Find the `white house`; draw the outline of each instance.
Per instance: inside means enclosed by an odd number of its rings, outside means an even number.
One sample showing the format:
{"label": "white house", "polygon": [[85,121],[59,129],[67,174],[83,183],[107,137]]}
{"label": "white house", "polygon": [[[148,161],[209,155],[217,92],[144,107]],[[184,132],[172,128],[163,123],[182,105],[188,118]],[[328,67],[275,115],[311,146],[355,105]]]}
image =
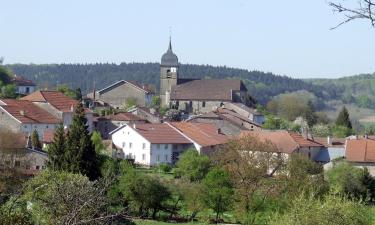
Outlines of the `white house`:
{"label": "white house", "polygon": [[15,75],[13,79],[13,82],[16,86],[16,93],[22,95],[26,95],[34,92],[36,87],[36,86],[33,82],[33,81],[26,79],[25,78],[21,76]]}
{"label": "white house", "polygon": [[133,159],[135,163],[149,166],[153,166],[162,163],[173,164],[177,161],[180,154],[189,148],[193,146],[192,142],[186,138],[169,125],[167,124],[135,124],[131,125],[124,125],[116,129],[110,133],[113,143],[118,150],[122,150],[119,155],[120,158],[129,159]]}

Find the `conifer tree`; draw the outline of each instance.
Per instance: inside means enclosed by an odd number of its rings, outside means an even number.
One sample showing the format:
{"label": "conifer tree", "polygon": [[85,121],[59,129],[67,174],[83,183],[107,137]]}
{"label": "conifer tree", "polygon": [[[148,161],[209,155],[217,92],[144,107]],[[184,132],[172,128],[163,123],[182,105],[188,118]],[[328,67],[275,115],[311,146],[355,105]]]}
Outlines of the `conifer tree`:
{"label": "conifer tree", "polygon": [[352,125],[350,120],[349,113],[345,106],[344,106],[340,112],[336,120],[336,124],[337,126],[341,126],[348,127],[346,128],[352,129]]}
{"label": "conifer tree", "polygon": [[311,128],[317,121],[317,117],[314,106],[311,100],[310,99],[307,103],[307,107],[304,113],[304,119],[305,119],[307,123],[309,128]]}
{"label": "conifer tree", "polygon": [[82,103],[78,103],[75,109],[73,117],[72,123],[69,127],[67,135],[65,156],[64,157],[67,162],[67,170],[74,173],[80,173],[87,176],[91,179],[96,179],[99,175],[98,157],[97,157],[94,144],[92,142],[88,130],[87,121]]}
{"label": "conifer tree", "polygon": [[34,130],[31,137],[32,147],[35,149],[41,149],[41,141],[40,143],[38,132],[35,130]]}
{"label": "conifer tree", "polygon": [[48,150],[48,156],[47,167],[52,170],[63,170],[67,168],[66,164],[65,163],[66,161],[64,157],[64,154],[66,146],[65,141],[66,141],[65,137],[64,128],[62,124],[60,124],[57,128],[54,134],[53,142],[49,145]]}

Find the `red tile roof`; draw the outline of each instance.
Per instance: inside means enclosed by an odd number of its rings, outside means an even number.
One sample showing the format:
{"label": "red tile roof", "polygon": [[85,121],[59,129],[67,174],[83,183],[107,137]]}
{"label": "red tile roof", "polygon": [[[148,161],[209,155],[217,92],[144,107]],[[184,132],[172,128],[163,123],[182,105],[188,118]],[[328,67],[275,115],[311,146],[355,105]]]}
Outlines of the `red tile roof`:
{"label": "red tile roof", "polygon": [[[49,129],[44,131],[42,141],[43,139],[43,143],[52,143],[53,141],[54,135],[56,130],[52,129]],[[64,129],[65,134],[67,134],[68,130],[69,129]]]}
{"label": "red tile roof", "polygon": [[[135,130],[140,134],[146,139],[152,143],[161,144],[191,144],[191,141],[190,141],[183,136],[170,126],[167,124],[137,124]],[[133,125],[131,127],[134,129]]]}
{"label": "red tile roof", "polygon": [[354,162],[375,162],[375,140],[369,139],[362,139],[356,140],[351,139],[353,140],[347,140],[346,149],[346,153],[345,153],[347,161]]}
{"label": "red tile roof", "polygon": [[195,142],[202,146],[202,147],[220,145],[225,143],[228,141],[228,137],[226,135],[219,133],[217,128],[212,124],[207,123],[203,123],[181,122],[172,122],[170,124]]}
{"label": "red tile roof", "polygon": [[4,105],[0,105],[2,108],[15,118],[22,123],[31,123],[56,124],[60,123],[60,120],[41,108],[37,106],[31,102],[23,100],[7,99],[2,99],[0,100],[6,104]]}
{"label": "red tile roof", "polygon": [[285,131],[283,130],[281,131],[243,131],[240,136],[253,135],[254,135],[260,138],[260,140],[265,141],[269,141],[277,147],[278,151],[283,153],[290,154],[302,147],[322,147],[324,146],[312,140],[308,139],[306,139],[301,135],[297,133],[289,131]]}
{"label": "red tile roof", "polygon": [[33,93],[22,98],[20,99],[25,100],[27,100],[33,102],[45,102],[50,104],[58,110],[64,112],[68,112],[72,111],[72,108],[74,108],[78,102],[78,101],[71,98],[58,91],[37,91]]}
{"label": "red tile roof", "polygon": [[36,86],[34,82],[33,84],[33,81],[26,79],[25,78],[21,76],[15,75],[13,79],[13,81],[16,85],[17,86]]}

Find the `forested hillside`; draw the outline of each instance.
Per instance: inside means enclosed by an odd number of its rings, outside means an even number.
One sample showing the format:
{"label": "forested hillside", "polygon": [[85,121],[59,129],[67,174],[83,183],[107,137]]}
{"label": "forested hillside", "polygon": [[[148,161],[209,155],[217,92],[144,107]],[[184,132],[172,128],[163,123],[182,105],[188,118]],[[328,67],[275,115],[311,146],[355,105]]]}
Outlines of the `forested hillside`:
{"label": "forested hillside", "polygon": [[[159,63],[123,63],[119,65],[115,64],[64,64],[28,65],[20,64],[6,65],[16,74],[21,75],[36,82],[42,88],[51,88],[59,84],[65,83],[74,88],[80,87],[84,93],[91,91],[95,81],[97,90],[121,79],[130,80],[135,80],[141,83],[146,83],[153,84],[158,90],[159,82]],[[228,79],[233,78],[239,78],[243,80],[250,92],[260,103],[264,104],[274,96],[282,93],[300,90],[305,90],[313,93],[319,98],[336,98],[338,94],[336,90],[331,88],[323,90],[320,86],[308,83],[298,79],[294,79],[284,76],[275,75],[271,73],[266,73],[258,71],[253,71],[224,67],[217,67],[206,65],[197,65],[183,64],[180,68],[180,76],[184,78]]]}

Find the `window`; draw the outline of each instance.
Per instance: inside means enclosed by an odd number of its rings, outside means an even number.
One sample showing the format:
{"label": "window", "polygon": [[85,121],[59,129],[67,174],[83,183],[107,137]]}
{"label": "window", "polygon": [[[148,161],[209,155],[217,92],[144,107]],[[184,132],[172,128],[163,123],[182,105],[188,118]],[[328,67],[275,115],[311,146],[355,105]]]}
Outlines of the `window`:
{"label": "window", "polygon": [[160,149],[160,144],[157,144],[157,149]]}
{"label": "window", "polygon": [[124,148],[126,147],[126,143],[124,141],[122,144],[123,149]]}
{"label": "window", "polygon": [[49,127],[47,124],[46,126],[47,130]]}
{"label": "window", "polygon": [[20,161],[15,161],[15,167],[20,167]]}
{"label": "window", "polygon": [[164,149],[168,149],[168,144],[165,144],[164,147]]}
{"label": "window", "polygon": [[173,146],[172,144],[172,149],[175,150],[179,149],[178,148],[178,145],[174,144]]}
{"label": "window", "polygon": [[160,160],[160,155],[157,155],[157,157],[156,161],[159,162]]}
{"label": "window", "polygon": [[146,160],[146,154],[142,154],[142,160]]}
{"label": "window", "polygon": [[36,170],[40,170],[40,166],[38,165],[34,168],[36,168]]}
{"label": "window", "polygon": [[132,147],[132,143],[129,143],[129,149],[133,148]]}
{"label": "window", "polygon": [[165,157],[165,161],[168,161],[168,155],[166,153]]}
{"label": "window", "polygon": [[143,143],[142,145],[142,149],[146,149],[146,143]]}
{"label": "window", "polygon": [[26,87],[26,93],[29,93],[30,92],[30,88],[28,87]]}
{"label": "window", "polygon": [[206,102],[204,101],[203,100],[202,105],[203,108],[206,107]]}

